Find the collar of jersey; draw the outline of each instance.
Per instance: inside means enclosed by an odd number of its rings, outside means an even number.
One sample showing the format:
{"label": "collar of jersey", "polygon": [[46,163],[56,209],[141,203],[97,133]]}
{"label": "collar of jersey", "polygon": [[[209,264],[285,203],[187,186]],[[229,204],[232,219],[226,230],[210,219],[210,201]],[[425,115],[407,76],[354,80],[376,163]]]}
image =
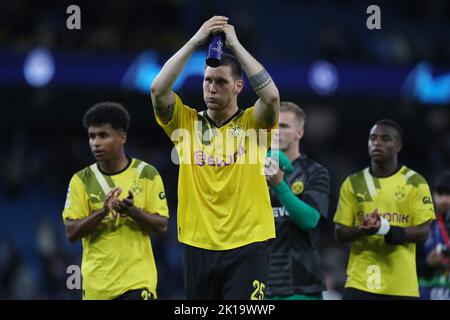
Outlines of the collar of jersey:
{"label": "collar of jersey", "polygon": [[369,166],[369,171],[370,175],[371,175],[376,178],[381,179],[389,178],[393,176],[399,172],[403,167],[403,164],[399,163],[397,169],[391,174],[387,176],[383,177],[379,177],[374,174],[372,170],[371,166]]}
{"label": "collar of jersey", "polygon": [[97,163],[97,167],[98,169],[103,175],[110,176],[116,175],[121,173],[127,170],[130,166],[133,161],[133,159],[127,156],[125,157],[128,159],[128,163],[125,168],[117,172],[111,173],[106,173],[103,171],[101,169],[98,162]]}
{"label": "collar of jersey", "polygon": [[208,116],[207,111],[203,111],[202,114],[208,121],[211,124],[217,128],[219,128],[224,126],[234,119],[236,117],[243,113],[243,110],[239,108],[238,109],[228,120],[226,120],[221,126],[217,126],[217,125],[214,120],[213,120]]}

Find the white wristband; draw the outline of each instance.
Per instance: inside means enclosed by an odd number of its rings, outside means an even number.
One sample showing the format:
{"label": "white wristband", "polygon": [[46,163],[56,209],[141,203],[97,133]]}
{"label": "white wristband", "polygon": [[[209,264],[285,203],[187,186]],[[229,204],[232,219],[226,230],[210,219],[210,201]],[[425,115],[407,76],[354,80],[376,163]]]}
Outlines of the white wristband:
{"label": "white wristband", "polygon": [[381,217],[380,222],[380,227],[376,234],[379,235],[385,235],[389,232],[390,228],[390,224],[389,223],[385,218]]}

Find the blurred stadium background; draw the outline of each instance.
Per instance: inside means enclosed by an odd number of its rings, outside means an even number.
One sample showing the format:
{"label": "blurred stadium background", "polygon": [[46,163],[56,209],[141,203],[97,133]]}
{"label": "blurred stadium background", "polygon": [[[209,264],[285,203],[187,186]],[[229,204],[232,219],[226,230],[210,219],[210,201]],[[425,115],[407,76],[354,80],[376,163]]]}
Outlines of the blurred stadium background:
{"label": "blurred stadium background", "polygon": [[[330,221],[335,210],[339,188],[346,176],[368,165],[367,138],[371,124],[381,118],[393,118],[405,128],[405,143],[400,160],[422,174],[430,181],[436,173],[450,165],[450,2],[445,0],[343,1],[280,0],[267,2],[259,0],[241,1],[198,0],[140,1],[50,1],[0,0],[0,115],[3,122],[0,128],[0,299],[79,299],[80,290],[67,290],[67,266],[81,263],[81,244],[72,245],[66,240],[61,215],[70,176],[93,161],[81,120],[84,111],[96,102],[109,100],[122,102],[130,111],[132,122],[127,146],[128,154],[154,164],[163,176],[171,212],[170,227],[166,236],[152,239],[160,278],[158,294],[161,299],[184,299],[180,246],[176,238],[176,192],[178,168],[170,160],[171,143],[154,121],[148,89],[163,62],[184,44],[211,15],[220,14],[229,16],[243,45],[268,69],[278,86],[283,100],[291,100],[302,106],[307,114],[306,131],[301,150],[328,168],[332,183],[330,207]],[[347,247],[333,240],[333,224],[328,222],[321,226],[321,246],[323,266],[329,287],[328,298],[339,298],[345,279]],[[186,71],[176,86],[176,90],[189,105],[203,107],[201,77],[205,51],[201,51],[192,58]],[[368,30],[366,9],[372,3],[381,7],[381,30]],[[75,3],[81,8],[81,30],[68,30],[66,8]],[[248,106],[255,101],[255,94],[247,88],[240,99],[240,106]]]}

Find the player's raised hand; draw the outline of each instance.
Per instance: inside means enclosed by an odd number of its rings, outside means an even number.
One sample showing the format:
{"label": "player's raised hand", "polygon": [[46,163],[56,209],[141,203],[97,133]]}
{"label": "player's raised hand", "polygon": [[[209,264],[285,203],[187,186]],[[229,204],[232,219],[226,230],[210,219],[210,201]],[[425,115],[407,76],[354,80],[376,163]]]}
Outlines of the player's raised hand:
{"label": "player's raised hand", "polygon": [[239,44],[239,41],[236,34],[234,26],[230,24],[226,24],[223,28],[223,30],[225,34],[225,40],[226,38],[225,44],[228,48],[232,49],[234,47],[238,44]]}
{"label": "player's raised hand", "polygon": [[191,40],[194,41],[195,46],[198,47],[204,43],[205,43],[209,36],[224,31],[224,27],[228,22],[228,18],[224,16],[214,16],[204,23],[197,32],[192,38]]}

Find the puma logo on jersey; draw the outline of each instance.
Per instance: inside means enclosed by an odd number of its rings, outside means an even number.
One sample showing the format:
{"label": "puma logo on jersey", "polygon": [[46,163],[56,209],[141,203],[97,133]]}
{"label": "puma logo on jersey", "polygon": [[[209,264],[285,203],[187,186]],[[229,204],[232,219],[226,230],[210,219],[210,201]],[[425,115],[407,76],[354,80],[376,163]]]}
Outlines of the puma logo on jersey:
{"label": "puma logo on jersey", "polygon": [[365,194],[363,193],[356,193],[356,197],[359,202],[366,201]]}
{"label": "puma logo on jersey", "polygon": [[97,202],[101,202],[100,196],[101,194],[101,192],[99,192],[98,195],[94,194],[91,193],[89,196],[93,201],[95,197],[96,200],[97,198]]}

